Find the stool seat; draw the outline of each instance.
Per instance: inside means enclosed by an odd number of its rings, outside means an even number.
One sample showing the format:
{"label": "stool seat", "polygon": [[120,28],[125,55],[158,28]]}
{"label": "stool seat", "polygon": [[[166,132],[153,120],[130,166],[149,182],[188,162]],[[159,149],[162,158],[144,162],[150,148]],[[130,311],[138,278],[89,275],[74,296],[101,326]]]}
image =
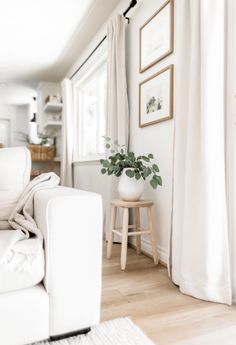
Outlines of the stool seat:
{"label": "stool seat", "polygon": [[[108,239],[107,254],[107,258],[110,259],[112,250],[113,240],[113,236],[114,234],[118,235],[122,237],[121,246],[121,269],[124,270],[126,266],[128,237],[131,236],[136,236],[136,249],[138,254],[142,253],[141,252],[141,235],[144,234],[149,235],[151,240],[153,257],[154,263],[156,264],[158,263],[156,239],[153,222],[153,202],[146,200],[132,201],[116,200],[112,200],[111,203],[112,214],[111,215],[111,226]],[[140,208],[145,208],[147,211],[148,229],[143,229],[140,224]],[[119,207],[123,209],[123,217],[122,226],[116,227],[116,222],[117,210]],[[134,209],[135,215],[135,224],[129,225],[129,209]],[[131,229],[131,231],[128,230]]]}
{"label": "stool seat", "polygon": [[146,200],[132,201],[117,200],[119,199],[111,201],[111,205],[113,205],[117,207],[120,207],[125,208],[123,207],[131,208],[135,208],[148,207],[153,205],[153,202],[151,201]]}

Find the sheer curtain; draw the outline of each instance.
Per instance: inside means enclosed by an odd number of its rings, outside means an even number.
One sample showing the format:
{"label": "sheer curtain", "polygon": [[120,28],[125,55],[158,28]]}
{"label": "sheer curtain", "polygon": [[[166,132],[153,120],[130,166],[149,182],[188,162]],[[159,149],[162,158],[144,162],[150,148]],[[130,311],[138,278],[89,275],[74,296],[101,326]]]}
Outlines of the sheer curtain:
{"label": "sheer curtain", "polygon": [[226,170],[225,123],[226,119],[225,104],[225,12],[226,1],[222,0],[178,0],[177,29],[178,64],[176,68],[176,100],[174,166],[173,215],[170,258],[170,274],[175,284],[179,285],[181,292],[205,300],[232,304],[230,264],[228,214],[227,209]]}
{"label": "sheer curtain", "polygon": [[[126,72],[125,49],[125,19],[122,15],[118,14],[108,23],[107,32],[108,49],[107,70],[107,136],[108,136],[122,144],[128,145],[129,127],[129,113],[127,91]],[[117,198],[117,189],[118,179],[115,177],[107,177],[107,195],[106,199],[109,202],[105,206],[105,230],[107,231],[110,225],[110,221],[109,217],[110,211],[110,202],[113,198]]]}
{"label": "sheer curtain", "polygon": [[64,79],[61,84],[62,88],[63,108],[62,120],[63,124],[62,129],[62,146],[61,169],[61,185],[72,187],[73,185],[73,173],[72,169],[73,149],[74,125],[73,105],[72,82],[68,79]]}

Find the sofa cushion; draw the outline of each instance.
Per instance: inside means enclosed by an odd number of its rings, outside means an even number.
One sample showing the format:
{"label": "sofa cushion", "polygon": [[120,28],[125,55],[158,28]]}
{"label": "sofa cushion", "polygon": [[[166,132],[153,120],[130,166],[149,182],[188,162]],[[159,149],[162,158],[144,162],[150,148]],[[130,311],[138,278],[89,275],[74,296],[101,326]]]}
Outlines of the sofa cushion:
{"label": "sofa cushion", "polygon": [[30,179],[31,165],[31,160],[30,153],[26,147],[15,147],[11,148],[0,149],[0,221],[8,219],[20,196],[23,190],[28,183]]}
{"label": "sofa cushion", "polygon": [[0,254],[1,252],[1,245],[5,248],[8,243],[9,245],[9,250],[6,251],[5,255],[0,256],[0,293],[12,291],[30,287],[37,285],[44,277],[44,252],[42,242],[40,239],[34,238],[27,239],[19,241],[13,246],[11,246],[12,238],[11,234],[14,232],[19,231],[19,237],[21,230],[2,230],[0,233]]}

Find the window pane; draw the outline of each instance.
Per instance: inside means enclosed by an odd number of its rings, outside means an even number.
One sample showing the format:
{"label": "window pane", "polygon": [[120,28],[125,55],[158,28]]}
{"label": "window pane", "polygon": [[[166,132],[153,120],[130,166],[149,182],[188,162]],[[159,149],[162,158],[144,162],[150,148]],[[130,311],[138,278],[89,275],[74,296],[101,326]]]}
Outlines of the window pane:
{"label": "window pane", "polygon": [[106,114],[105,110],[106,104],[106,65],[104,64],[95,71],[89,75],[84,82],[79,85],[76,90],[76,96],[78,99],[77,103],[78,107],[77,115],[78,119],[78,130],[77,132],[79,137],[78,144],[79,158],[88,159],[98,155],[104,154],[104,141],[102,137],[105,135],[106,129]]}

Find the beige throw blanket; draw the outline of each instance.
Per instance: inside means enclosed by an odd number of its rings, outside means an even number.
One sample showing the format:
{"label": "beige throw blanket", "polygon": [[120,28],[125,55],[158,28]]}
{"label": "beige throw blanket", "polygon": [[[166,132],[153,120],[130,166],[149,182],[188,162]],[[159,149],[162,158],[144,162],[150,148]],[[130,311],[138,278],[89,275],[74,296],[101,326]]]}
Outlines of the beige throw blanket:
{"label": "beige throw blanket", "polygon": [[39,247],[42,247],[43,240],[41,232],[33,218],[34,214],[34,196],[37,191],[44,189],[56,187],[60,181],[59,177],[54,173],[44,173],[30,181],[24,190],[15,207],[8,221],[9,225],[10,223],[11,230],[0,231],[0,264],[4,262],[6,258],[10,251],[14,251],[14,247],[20,245],[20,241],[28,239],[28,248],[29,252],[35,252],[39,250]]}

